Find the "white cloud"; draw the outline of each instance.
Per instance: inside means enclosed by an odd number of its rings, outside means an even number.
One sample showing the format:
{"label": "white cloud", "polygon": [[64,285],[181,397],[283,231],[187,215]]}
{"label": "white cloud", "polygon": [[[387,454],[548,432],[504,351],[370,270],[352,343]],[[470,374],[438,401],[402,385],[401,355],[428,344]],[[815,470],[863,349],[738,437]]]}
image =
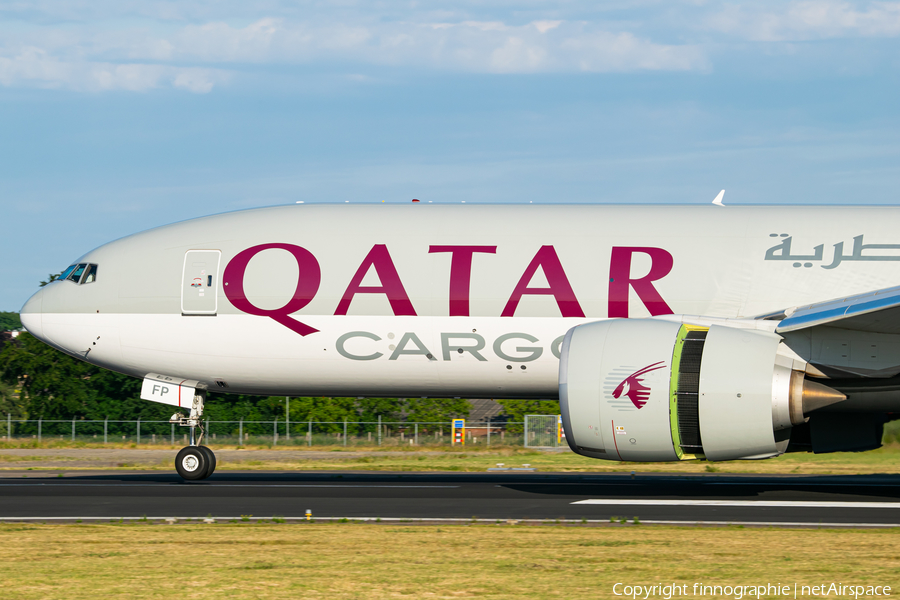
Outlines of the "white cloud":
{"label": "white cloud", "polygon": [[698,47],[654,44],[640,39],[629,33],[612,34],[602,33],[588,38],[567,40],[563,47],[572,53],[573,59],[578,59],[581,70],[588,71],[675,70],[685,71],[705,67],[706,61],[703,51]]}
{"label": "white cloud", "polygon": [[11,57],[0,56],[0,86],[29,86],[93,92],[116,90],[140,92],[169,85],[198,93],[208,93],[215,83],[226,78],[226,74],[209,69],[186,68],[161,65],[131,63],[119,64],[107,62],[64,60],[51,56],[39,48],[25,47]]}
{"label": "white cloud", "polygon": [[559,20],[553,21],[545,20],[543,21],[535,21],[531,23],[539,32],[544,33],[558,27],[563,23]]}
{"label": "white cloud", "polygon": [[221,80],[228,76],[213,72],[207,69],[187,68],[175,69],[174,76],[171,81],[172,85],[177,88],[181,88],[196,93],[207,93],[211,91],[218,80]]}
{"label": "white cloud", "polygon": [[459,25],[476,29],[483,32],[498,31],[505,31],[509,29],[503,22],[496,22],[464,21]]}
{"label": "white cloud", "polygon": [[247,65],[290,65],[361,66],[370,65],[487,73],[592,72],[648,70],[687,70],[708,68],[708,61],[700,46],[685,44],[662,44],[632,32],[588,22],[557,19],[536,19],[516,25],[499,19],[474,19],[458,14],[456,20],[397,21],[335,12],[330,18],[317,13],[302,21],[296,15],[268,17],[240,24],[218,20],[182,25],[145,18],[129,21],[127,27],[117,21],[82,24],[76,22],[52,25],[32,22],[28,28],[0,26],[0,64],[0,84],[7,86],[23,85],[91,91],[114,90],[142,91],[170,87],[207,94],[236,68],[247,72]]}
{"label": "white cloud", "polygon": [[732,5],[708,17],[706,22],[711,29],[758,41],[796,41],[833,38],[858,37],[895,37],[900,35],[900,2],[873,2],[861,7],[848,2],[829,0],[802,0],[769,7],[762,3],[746,6]]}
{"label": "white cloud", "polygon": [[284,27],[279,19],[262,19],[243,28],[234,28],[223,22],[217,22],[196,26],[187,26],[170,39],[163,40],[171,49],[171,57],[187,56],[197,60],[216,62],[248,62],[262,60],[271,55],[273,39]]}
{"label": "white cloud", "polygon": [[357,73],[372,66],[483,73],[708,71],[713,57],[730,47],[751,53],[744,41],[784,42],[827,39],[900,38],[900,1],[808,0],[675,0],[638,0],[600,5],[577,0],[558,5],[524,1],[512,11],[509,4],[495,0],[463,0],[439,9],[399,0],[384,0],[375,5],[354,0],[306,3],[301,7],[283,0],[267,0],[265,18],[247,18],[256,12],[233,0],[200,0],[183,4],[169,0],[96,0],[36,0],[35,4],[16,0],[0,7],[0,85],[22,85],[95,91],[110,90],[144,91],[169,87],[205,94],[237,72],[252,72],[260,66],[304,65]]}
{"label": "white cloud", "polygon": [[490,70],[500,72],[528,72],[541,70],[548,62],[547,51],[539,45],[531,44],[519,37],[511,36],[506,39],[502,47],[493,50],[490,56]]}
{"label": "white cloud", "polygon": [[462,21],[455,23],[297,23],[279,19],[264,19],[242,27],[219,23],[188,27],[165,39],[145,40],[128,52],[147,52],[146,59],[159,57],[152,49],[165,48],[172,60],[184,62],[200,61],[215,63],[271,63],[290,64],[348,62],[377,65],[410,66],[446,70],[510,73],[523,72],[665,70],[705,69],[709,63],[698,46],[659,44],[626,32],[609,32],[582,22],[536,21],[521,25],[510,25],[497,21]]}

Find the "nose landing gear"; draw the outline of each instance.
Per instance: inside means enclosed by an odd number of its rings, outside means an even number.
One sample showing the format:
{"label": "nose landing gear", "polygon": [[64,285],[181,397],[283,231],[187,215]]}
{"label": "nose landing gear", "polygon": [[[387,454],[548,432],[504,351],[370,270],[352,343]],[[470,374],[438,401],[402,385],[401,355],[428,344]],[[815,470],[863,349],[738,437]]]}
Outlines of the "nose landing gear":
{"label": "nose landing gear", "polygon": [[176,457],[175,464],[176,470],[181,477],[187,480],[197,480],[207,478],[208,462],[206,453],[201,451],[199,447],[193,447],[189,446],[180,450]]}
{"label": "nose landing gear", "polygon": [[181,477],[187,480],[199,480],[204,479],[212,475],[215,470],[216,464],[216,459],[212,450],[205,446],[189,446],[180,450],[176,457],[175,464],[176,470]]}
{"label": "nose landing gear", "polygon": [[[204,433],[201,422],[205,397],[205,391],[197,390],[191,410],[190,416],[186,417],[180,413],[176,413],[170,418],[170,422],[182,426],[190,427],[190,445],[180,450],[176,457],[175,464],[176,470],[181,477],[187,480],[198,480],[205,479],[212,475],[216,467],[216,457],[212,450],[200,444],[203,439]],[[195,433],[197,429],[201,430],[199,438],[195,438]]]}

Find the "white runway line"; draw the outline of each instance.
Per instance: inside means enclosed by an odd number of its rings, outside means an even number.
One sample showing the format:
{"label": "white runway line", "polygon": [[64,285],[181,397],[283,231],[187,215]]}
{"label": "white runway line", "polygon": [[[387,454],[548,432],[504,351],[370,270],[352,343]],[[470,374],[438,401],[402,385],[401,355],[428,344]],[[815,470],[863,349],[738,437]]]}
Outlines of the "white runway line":
{"label": "white runway line", "polygon": [[774,501],[752,500],[703,500],[681,499],[588,499],[570,503],[578,505],[646,506],[699,506],[722,507],[763,508],[863,508],[900,509],[900,502],[877,502],[803,501]]}

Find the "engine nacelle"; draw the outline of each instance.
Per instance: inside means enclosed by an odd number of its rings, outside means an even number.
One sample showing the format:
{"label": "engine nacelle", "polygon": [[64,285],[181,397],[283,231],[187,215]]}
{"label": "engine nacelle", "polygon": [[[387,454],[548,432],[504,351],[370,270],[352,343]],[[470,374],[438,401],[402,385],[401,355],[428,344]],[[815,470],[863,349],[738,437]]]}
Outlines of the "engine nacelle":
{"label": "engine nacelle", "polygon": [[786,451],[791,426],[806,421],[806,412],[845,399],[844,395],[823,385],[806,380],[802,371],[792,371],[793,360],[777,355],[781,337],[772,333],[716,325],[702,327],[655,319],[612,319],[573,327],[567,334],[561,348],[559,391],[563,423],[569,445],[576,453],[600,459],[631,461],[671,461],[698,458],[719,460],[770,458]]}

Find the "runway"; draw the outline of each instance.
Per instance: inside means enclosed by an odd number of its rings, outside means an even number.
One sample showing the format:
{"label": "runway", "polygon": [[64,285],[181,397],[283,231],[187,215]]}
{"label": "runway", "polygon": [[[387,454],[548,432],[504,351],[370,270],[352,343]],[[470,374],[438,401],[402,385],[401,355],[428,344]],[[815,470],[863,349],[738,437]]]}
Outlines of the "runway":
{"label": "runway", "polygon": [[65,477],[33,472],[4,474],[0,479],[0,520],[45,519],[192,518],[213,517],[224,520],[252,514],[254,518],[304,518],[308,509],[316,519],[444,519],[609,521],[610,517],[639,518],[641,522],[873,526],[900,526],[900,475],[830,476],[645,475],[611,474],[494,473],[434,474],[408,473],[237,472],[225,470],[202,482],[185,482],[172,473],[67,473]]}

